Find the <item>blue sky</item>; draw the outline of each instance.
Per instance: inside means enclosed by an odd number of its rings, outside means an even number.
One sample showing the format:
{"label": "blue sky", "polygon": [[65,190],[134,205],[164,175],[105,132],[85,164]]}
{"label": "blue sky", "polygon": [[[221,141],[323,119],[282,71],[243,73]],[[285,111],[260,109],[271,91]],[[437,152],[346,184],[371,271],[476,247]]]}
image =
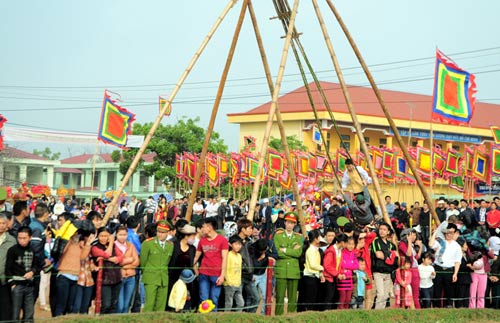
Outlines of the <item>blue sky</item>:
{"label": "blue sky", "polygon": [[[158,95],[168,96],[205,36],[228,2],[221,0],[190,1],[156,0],[133,1],[127,0],[45,1],[3,0],[0,4],[0,33],[2,40],[0,55],[0,111],[12,126],[24,125],[55,130],[97,132],[104,88],[119,93],[128,109],[137,114],[137,123],[153,121],[158,113]],[[500,103],[498,80],[500,73],[500,41],[497,36],[500,30],[500,1],[426,0],[415,2],[396,0],[372,1],[342,0],[335,3],[364,56],[381,88],[432,95],[434,60],[436,46],[452,57],[463,69],[477,73],[478,99],[491,103]],[[226,114],[248,110],[270,100],[251,23],[248,15],[245,20],[215,127],[232,151],[238,149],[238,126],[228,124]],[[241,5],[244,1],[239,0],[222,24],[203,54],[174,102],[172,115],[162,123],[174,123],[183,116],[200,117],[202,126],[206,127]],[[311,2],[302,0],[300,4],[296,25],[302,35],[301,40],[320,79],[335,82],[334,73]],[[280,22],[268,19],[276,14],[271,1],[253,0],[273,74],[277,73],[284,39],[279,38],[284,35]],[[325,2],[318,0],[348,83],[358,85],[367,84],[354,56]],[[302,85],[295,62],[290,55],[281,93],[285,93]],[[66,155],[94,151],[88,147],[48,146]],[[28,151],[34,146],[27,143],[11,143]]]}

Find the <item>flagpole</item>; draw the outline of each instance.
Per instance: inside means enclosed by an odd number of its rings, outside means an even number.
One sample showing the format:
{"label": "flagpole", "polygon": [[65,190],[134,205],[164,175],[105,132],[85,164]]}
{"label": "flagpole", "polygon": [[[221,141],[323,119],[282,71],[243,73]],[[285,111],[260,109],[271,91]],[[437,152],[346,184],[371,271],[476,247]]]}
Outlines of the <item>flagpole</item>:
{"label": "flagpole", "polygon": [[[246,11],[248,0],[244,0],[241,8],[240,13],[236,27],[234,31],[231,44],[224,67],[219,84],[209,123],[207,128],[199,161],[197,165],[194,184],[193,185],[193,191],[189,199],[188,209],[186,213],[186,220],[191,221],[192,210],[199,184],[199,179],[201,176],[203,170],[201,166],[206,157],[216,118],[224,90],[227,78],[233,59],[235,50],[239,37]],[[220,195],[220,185],[219,187],[219,197]]]}
{"label": "flagpole", "polygon": [[386,208],[385,201],[382,196],[382,190],[376,174],[374,165],[372,160],[369,156],[368,148],[362,131],[361,124],[360,124],[356,113],[346,84],[343,75],[341,68],[334,50],[327,30],[316,0],[313,0],[313,5],[324,36],[325,41],[331,57],[336,73],[338,79],[341,86],[342,92],[354,126],[363,152],[368,157],[366,160],[374,186],[379,205],[385,222],[392,226],[392,223]]}
{"label": "flagpole", "polygon": [[[192,58],[186,69],[184,71],[167,101],[154,122],[142,145],[138,151],[123,179],[116,195],[114,196],[110,206],[102,222],[106,224],[110,217],[113,209],[117,203],[120,196],[140,161],[145,151],[155,132],[159,126],[163,117],[169,106],[175,98],[183,84],[204,50],[227,14],[237,1],[238,0],[230,0],[219,17],[217,19],[213,26]],[[188,208],[188,209],[189,215],[193,211]],[[191,209],[193,204],[191,202]]]}
{"label": "flagpole", "polygon": [[[409,153],[407,148],[388,110],[377,85],[374,80],[372,75],[349,31],[331,0],[327,0],[327,3],[332,11],[342,29],[352,48],[376,96],[381,108],[384,113],[393,132],[397,142],[403,152],[409,166],[415,176],[416,182],[420,189],[422,194],[427,201],[431,200],[429,195],[422,180],[417,173],[415,164]],[[435,220],[437,226],[440,223],[435,209],[431,208],[431,213]]]}
{"label": "flagpole", "polygon": [[[430,204],[432,209],[434,209],[434,198],[433,194],[434,188],[433,190],[434,181],[433,177],[434,173],[433,169],[434,165],[434,152],[433,131],[433,122],[431,117],[430,126],[430,154],[431,158],[430,177],[430,195],[432,200],[431,201],[427,201],[429,206]],[[432,212],[429,212],[429,236],[433,235],[432,234]]]}
{"label": "flagpole", "polygon": [[[304,220],[303,211],[301,207],[301,199],[289,147],[287,141],[283,121],[278,103],[278,97],[281,86],[282,74],[280,78],[280,73],[283,74],[286,61],[286,57],[291,41],[293,28],[289,28],[282,55],[280,68],[275,86],[273,82],[267,56],[263,44],[255,13],[253,7],[251,0],[248,7],[254,29],[255,34],[265,73],[268,85],[272,98],[272,102],[269,113],[270,114],[267,123],[272,125],[273,118],[271,113],[275,114],[284,150],[289,175],[292,185],[292,190],[298,206],[297,211],[302,232],[305,237],[306,231]],[[256,195],[259,189],[254,186],[253,189],[247,218],[252,221],[256,203]],[[295,22],[295,18],[298,6],[298,0],[295,0],[294,8],[291,14],[289,27],[293,27]],[[267,145],[268,141],[263,141],[263,147]],[[260,172],[258,178],[260,182]],[[260,162],[259,169],[261,169]],[[267,134],[267,126],[266,131]]]}

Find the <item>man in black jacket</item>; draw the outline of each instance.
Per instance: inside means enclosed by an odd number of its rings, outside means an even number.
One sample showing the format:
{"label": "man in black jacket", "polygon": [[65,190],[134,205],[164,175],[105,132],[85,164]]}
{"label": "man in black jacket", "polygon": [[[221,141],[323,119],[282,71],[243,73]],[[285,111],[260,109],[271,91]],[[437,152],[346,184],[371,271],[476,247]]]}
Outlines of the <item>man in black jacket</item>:
{"label": "man in black jacket", "polygon": [[390,297],[393,286],[393,283],[391,278],[391,274],[397,267],[398,261],[397,248],[392,242],[388,240],[391,228],[386,222],[379,224],[378,237],[371,243],[371,248],[372,270],[375,283],[377,300],[375,305],[375,309],[384,309],[386,306],[386,300]]}
{"label": "man in black jacket", "polygon": [[34,254],[30,246],[32,231],[28,226],[21,226],[17,233],[17,244],[12,247],[8,250],[5,270],[5,274],[9,279],[12,290],[12,321],[20,321],[20,317],[21,309],[23,312],[23,322],[33,322],[34,314],[34,306],[35,302],[34,295],[34,285],[33,278],[39,273],[36,268],[34,258]]}
{"label": "man in black jacket", "polygon": [[242,258],[242,289],[246,292],[245,307],[247,312],[256,313],[260,300],[259,294],[256,286],[253,281],[254,265],[251,251],[249,249],[251,242],[251,238],[253,231],[252,221],[246,219],[242,219],[237,222],[239,236],[242,240],[242,247],[240,251]]}

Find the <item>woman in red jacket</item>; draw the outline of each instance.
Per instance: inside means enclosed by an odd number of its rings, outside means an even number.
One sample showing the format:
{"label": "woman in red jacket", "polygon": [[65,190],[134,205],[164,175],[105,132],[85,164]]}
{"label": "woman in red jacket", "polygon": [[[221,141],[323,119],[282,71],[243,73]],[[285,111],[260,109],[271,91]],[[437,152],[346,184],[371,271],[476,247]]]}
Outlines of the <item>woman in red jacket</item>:
{"label": "woman in red jacket", "polygon": [[342,233],[337,235],[334,241],[325,251],[323,262],[324,271],[323,272],[326,281],[325,306],[326,309],[333,309],[334,300],[334,296],[336,288],[336,280],[338,275],[338,271],[340,264],[341,252],[344,247],[345,242],[347,241],[347,236]]}
{"label": "woman in red jacket", "polygon": [[496,202],[491,202],[490,205],[490,210],[487,214],[486,217],[486,221],[488,225],[489,231],[490,229],[490,235],[495,235],[495,229],[499,228],[500,226],[500,211]]}
{"label": "woman in red jacket", "polygon": [[364,303],[365,309],[372,309],[373,303],[375,296],[375,291],[373,288],[373,276],[371,268],[372,268],[370,249],[370,245],[377,236],[374,231],[369,231],[370,228],[367,227],[368,232],[361,232],[359,233],[355,232],[356,250],[356,257],[364,259],[366,266],[365,271],[369,279],[369,283],[366,286],[366,290],[365,299]]}

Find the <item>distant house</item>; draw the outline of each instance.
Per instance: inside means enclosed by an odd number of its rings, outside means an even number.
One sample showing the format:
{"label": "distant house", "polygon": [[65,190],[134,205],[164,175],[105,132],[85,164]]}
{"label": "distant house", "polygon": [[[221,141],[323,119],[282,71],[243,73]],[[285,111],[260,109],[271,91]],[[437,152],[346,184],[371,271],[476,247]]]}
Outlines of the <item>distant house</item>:
{"label": "distant house", "polygon": [[[104,192],[110,189],[115,190],[120,186],[123,176],[119,171],[119,164],[112,161],[110,154],[99,154],[95,156],[91,154],[84,154],[60,160],[52,160],[6,145],[0,153],[0,186],[10,186],[15,193],[22,182],[27,182],[29,186],[41,184],[50,186],[55,194],[57,188],[63,186],[68,189],[75,189],[76,196],[80,198],[87,198],[100,196]],[[124,190],[129,195],[135,195],[139,197],[146,197],[157,191],[164,191],[161,182],[155,181],[154,176],[146,176],[143,171],[139,170],[133,174]],[[154,154],[144,154],[143,159],[145,165],[153,163]]]}
{"label": "distant house", "polygon": [[0,186],[9,186],[15,189],[19,187],[22,182],[26,182],[30,185],[37,184],[54,183],[54,173],[55,169],[61,162],[57,160],[51,160],[13,147],[6,145],[0,153]]}
{"label": "distant house", "polygon": [[[120,186],[123,176],[119,171],[119,163],[114,163],[111,158],[111,154],[101,154],[95,155],[95,163],[93,154],[84,154],[60,160],[60,164],[55,170],[55,175],[54,186],[60,188],[61,184],[66,188],[74,188],[77,196],[82,197],[96,196],[110,189],[116,190]],[[130,195],[132,194],[141,197],[149,196],[153,192],[164,189],[156,185],[161,183],[155,183],[154,176],[146,176],[143,171],[136,171],[130,179],[125,188],[125,192]],[[154,154],[144,154],[143,159],[145,165],[153,163]]]}

